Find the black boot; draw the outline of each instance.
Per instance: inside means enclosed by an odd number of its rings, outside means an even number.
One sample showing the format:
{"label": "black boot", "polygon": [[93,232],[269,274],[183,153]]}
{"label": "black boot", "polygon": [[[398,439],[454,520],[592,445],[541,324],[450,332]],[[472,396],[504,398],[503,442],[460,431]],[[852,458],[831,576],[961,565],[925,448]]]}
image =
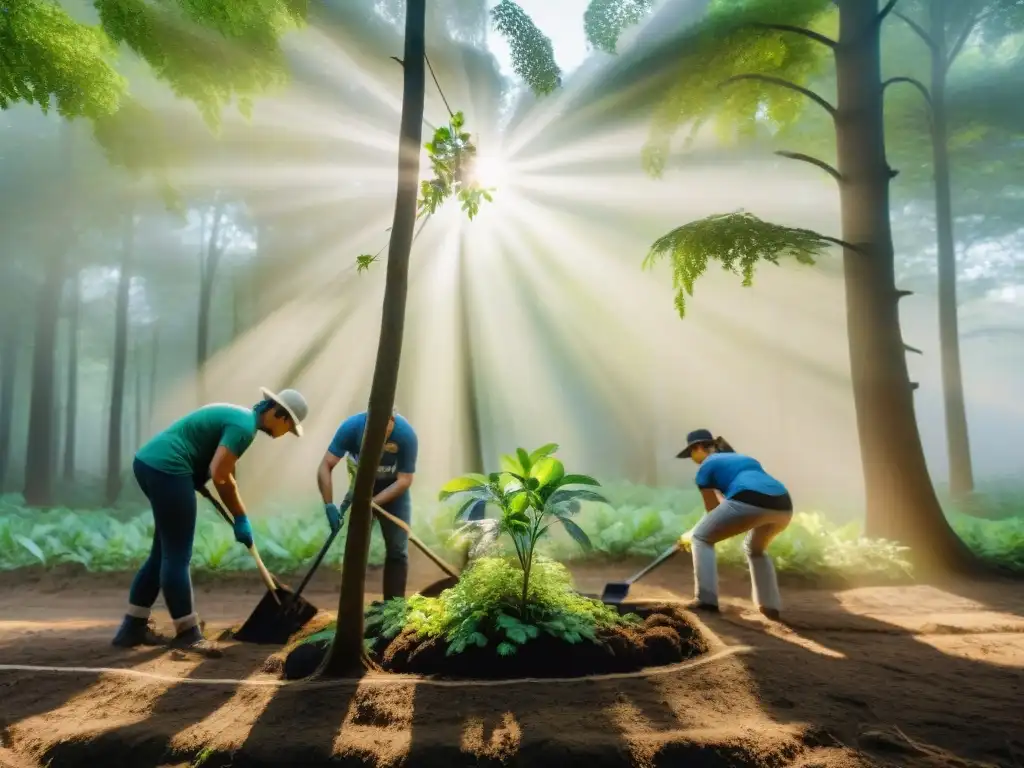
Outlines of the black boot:
{"label": "black boot", "polygon": [[150,619],[126,615],[112,641],[113,646],[123,648],[132,648],[140,646],[160,646],[166,643],[167,639],[154,631],[150,624]]}
{"label": "black boot", "polygon": [[689,610],[694,611],[699,611],[715,613],[719,612],[719,606],[716,604],[702,602],[695,599],[686,604],[684,607]]}
{"label": "black boot", "polygon": [[205,638],[199,626],[194,626],[179,633],[170,641],[170,647],[178,650],[192,652],[210,658],[220,658],[223,654],[222,650],[215,644]]}
{"label": "black boot", "polygon": [[405,598],[408,573],[408,561],[386,561],[384,565],[383,576],[383,597],[385,601],[396,598]]}

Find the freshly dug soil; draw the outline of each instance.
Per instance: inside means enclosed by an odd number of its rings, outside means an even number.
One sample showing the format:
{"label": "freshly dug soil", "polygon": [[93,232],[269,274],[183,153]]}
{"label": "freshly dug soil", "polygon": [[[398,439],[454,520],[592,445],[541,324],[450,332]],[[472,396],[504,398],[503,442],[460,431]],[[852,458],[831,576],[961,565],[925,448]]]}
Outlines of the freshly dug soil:
{"label": "freshly dug soil", "polygon": [[[644,621],[636,626],[618,626],[600,630],[597,634],[598,642],[584,641],[573,644],[544,633],[519,647],[515,654],[503,658],[495,651],[498,641],[491,640],[486,647],[470,646],[460,653],[447,655],[449,644],[442,638],[423,638],[408,630],[391,639],[377,638],[371,655],[384,671],[444,678],[480,679],[562,678],[637,671],[644,668],[669,665],[704,654],[709,650],[709,642],[687,611],[676,605],[666,604],[624,606],[622,611],[637,614]],[[313,675],[326,653],[329,641],[301,644],[285,658],[282,674],[286,680],[296,680]]]}
{"label": "freshly dug soil", "polygon": [[[711,651],[687,662],[610,677],[584,677],[566,681],[446,680],[373,672],[351,680],[286,682],[279,679],[284,649],[227,641],[223,659],[204,660],[161,649],[120,650],[109,646],[124,607],[128,576],[19,584],[11,578],[0,593],[0,665],[0,766],[7,768],[90,768],[122,765],[137,768],[263,768],[294,765],[309,768],[467,768],[498,765],[561,768],[573,762],[597,768],[1016,768],[1024,766],[1021,702],[1024,691],[1024,591],[1018,583],[949,582],[943,585],[829,590],[784,589],[786,625],[767,621],[748,603],[749,579],[722,579],[722,614],[699,615],[701,626],[713,634]],[[258,579],[250,575],[195,590],[210,636],[241,623],[264,594]],[[630,591],[638,599],[683,601],[693,595],[689,563],[668,563]],[[596,569],[573,568],[580,589],[593,592],[633,567]],[[337,601],[337,585],[326,580],[308,590],[310,602],[327,608]],[[425,566],[409,586],[424,585],[438,574]],[[170,632],[165,609],[154,612],[159,630]],[[321,614],[303,632],[314,632],[332,618]]]}

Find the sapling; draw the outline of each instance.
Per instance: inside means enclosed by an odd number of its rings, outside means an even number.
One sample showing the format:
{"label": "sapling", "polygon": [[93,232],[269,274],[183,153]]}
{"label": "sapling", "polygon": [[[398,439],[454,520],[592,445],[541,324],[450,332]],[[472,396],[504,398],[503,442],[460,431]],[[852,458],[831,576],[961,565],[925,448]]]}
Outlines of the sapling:
{"label": "sapling", "polygon": [[[526,617],[530,578],[537,543],[553,524],[560,523],[574,540],[586,550],[592,549],[589,537],[572,519],[584,501],[607,503],[606,498],[592,488],[601,485],[593,477],[577,474],[566,474],[563,463],[552,456],[559,446],[549,443],[530,454],[520,447],[514,456],[502,456],[502,471],[486,475],[473,473],[453,479],[442,488],[439,495],[441,501],[457,496],[462,502],[455,516],[456,522],[465,522],[458,532],[476,532],[479,536],[476,549],[482,549],[506,535],[511,539],[523,573],[519,610],[522,617]],[[499,519],[470,519],[481,514],[488,504],[500,509]]]}

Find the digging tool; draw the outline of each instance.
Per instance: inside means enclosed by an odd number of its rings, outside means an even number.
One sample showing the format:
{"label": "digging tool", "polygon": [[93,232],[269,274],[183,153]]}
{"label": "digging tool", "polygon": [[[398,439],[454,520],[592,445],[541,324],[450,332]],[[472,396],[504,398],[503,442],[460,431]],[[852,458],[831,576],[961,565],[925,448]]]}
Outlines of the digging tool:
{"label": "digging tool", "polygon": [[[319,553],[298,592],[293,593],[287,586],[282,584],[266,569],[255,545],[248,548],[255,561],[263,581],[268,590],[246,621],[231,637],[241,642],[282,645],[288,642],[291,636],[312,619],[320,610],[301,597],[301,593],[320,564],[336,535],[333,531]],[[210,502],[227,523],[234,525],[231,516],[204,486],[198,492]]]}
{"label": "digging tool", "polygon": [[446,578],[436,581],[419,592],[426,596],[434,596],[444,590],[454,586],[458,581],[460,577],[459,571],[443,560],[426,546],[412,531],[409,525],[400,519],[389,513],[376,504],[371,502],[371,506],[376,514],[393,523],[406,532],[411,543],[415,546],[438,567],[448,575]]}
{"label": "digging tool", "polygon": [[624,582],[613,582],[605,585],[601,598],[603,603],[616,605],[622,603],[628,595],[630,586],[666,562],[684,548],[681,542],[677,543],[657,557],[654,561]]}

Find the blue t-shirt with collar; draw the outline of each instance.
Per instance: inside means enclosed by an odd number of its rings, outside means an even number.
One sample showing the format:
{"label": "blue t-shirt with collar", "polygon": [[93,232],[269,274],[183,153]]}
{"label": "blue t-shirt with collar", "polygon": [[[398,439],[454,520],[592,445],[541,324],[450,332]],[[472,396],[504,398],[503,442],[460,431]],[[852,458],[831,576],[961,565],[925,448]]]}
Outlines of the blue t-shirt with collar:
{"label": "blue t-shirt with collar", "polygon": [[789,493],[784,485],[766,472],[756,459],[742,454],[722,452],[709,455],[700,466],[696,475],[696,483],[699,488],[717,490],[727,499],[731,499],[742,491],[750,491],[770,496],[780,496]]}
{"label": "blue t-shirt with collar", "polygon": [[[384,449],[378,469],[373,493],[380,492],[395,482],[399,473],[410,474],[415,473],[418,451],[418,441],[415,431],[407,420],[396,413],[394,427]],[[358,463],[358,454],[361,446],[368,413],[364,412],[347,418],[339,427],[328,449],[329,453],[339,458],[343,458],[348,454]],[[407,491],[390,503],[393,504],[409,502],[409,492]]]}

